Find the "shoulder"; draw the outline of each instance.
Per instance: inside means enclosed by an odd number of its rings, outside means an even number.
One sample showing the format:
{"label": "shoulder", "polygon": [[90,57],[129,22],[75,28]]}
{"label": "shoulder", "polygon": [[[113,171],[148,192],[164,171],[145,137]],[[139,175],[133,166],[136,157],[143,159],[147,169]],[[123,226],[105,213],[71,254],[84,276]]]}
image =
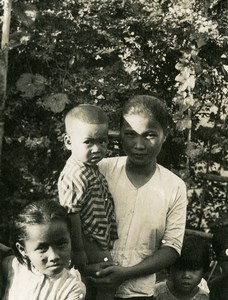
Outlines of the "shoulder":
{"label": "shoulder", "polygon": [[61,173],[60,176],[59,181],[68,182],[73,182],[76,186],[78,185],[82,185],[82,186],[86,185],[87,179],[92,177],[93,173],[88,165],[85,164],[80,162],[74,161],[71,159],[69,159],[64,169]]}
{"label": "shoulder", "polygon": [[168,290],[167,285],[165,280],[164,282],[160,282],[155,284],[155,288],[154,295],[155,297],[162,294],[167,294],[168,292]]}
{"label": "shoulder", "polygon": [[198,291],[196,299],[202,300],[206,300],[209,299],[209,293],[204,290],[203,289],[199,287],[199,291]]}
{"label": "shoulder", "polygon": [[100,161],[98,165],[100,171],[105,175],[109,173],[110,173],[114,172],[119,171],[125,167],[127,158],[126,156],[120,156],[122,157],[117,157],[105,158]]}
{"label": "shoulder", "polygon": [[9,257],[5,257],[2,262],[2,269],[3,275],[5,278],[10,277],[8,276],[12,273],[13,267],[13,263],[14,261],[17,262],[16,258],[13,256],[7,256]]}
{"label": "shoulder", "polygon": [[167,181],[165,180],[169,180],[168,182],[172,184],[172,183],[174,184],[178,184],[179,186],[186,187],[185,182],[178,176],[168,169],[159,164],[157,164],[157,169],[158,171],[161,175],[162,180]]}
{"label": "shoulder", "polygon": [[[81,276],[78,270],[76,270],[72,268],[72,269],[66,271],[67,280],[66,280],[68,288],[70,288],[70,292],[67,299],[84,299],[86,293],[86,289],[84,284],[81,280]],[[77,295],[78,298],[73,298]]]}

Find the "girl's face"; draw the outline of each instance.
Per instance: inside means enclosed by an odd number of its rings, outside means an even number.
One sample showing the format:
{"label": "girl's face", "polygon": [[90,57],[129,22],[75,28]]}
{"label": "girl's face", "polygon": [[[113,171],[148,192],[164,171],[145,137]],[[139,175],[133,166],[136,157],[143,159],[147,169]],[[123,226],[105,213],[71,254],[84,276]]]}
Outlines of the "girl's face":
{"label": "girl's face", "polygon": [[166,138],[163,129],[158,121],[152,117],[150,117],[145,114],[133,114],[129,115],[125,115],[123,123],[121,130],[121,137],[123,148],[131,163],[142,166],[156,163],[156,159]]}
{"label": "girl's face", "polygon": [[64,222],[60,221],[52,221],[46,224],[41,224],[27,225],[26,232],[27,230],[27,238],[24,242],[23,246],[17,242],[17,247],[21,254],[26,257],[30,260],[32,266],[37,270],[43,274],[49,276],[53,276],[61,272],[64,268],[68,268],[69,264],[70,257],[71,251],[71,242],[70,237],[69,230],[67,226]]}
{"label": "girl's face", "polygon": [[177,292],[181,294],[187,294],[191,293],[195,291],[203,276],[203,269],[195,270],[185,270],[173,269],[171,273],[171,279],[173,282],[174,287],[176,291]]}

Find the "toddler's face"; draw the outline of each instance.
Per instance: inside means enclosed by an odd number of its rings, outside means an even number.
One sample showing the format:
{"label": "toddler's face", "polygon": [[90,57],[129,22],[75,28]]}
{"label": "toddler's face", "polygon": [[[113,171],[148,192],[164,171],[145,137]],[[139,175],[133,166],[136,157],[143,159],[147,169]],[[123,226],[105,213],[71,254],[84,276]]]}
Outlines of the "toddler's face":
{"label": "toddler's face", "polygon": [[27,225],[26,231],[27,233],[27,237],[24,243],[24,246],[17,244],[18,249],[23,256],[27,256],[30,261],[32,266],[41,273],[50,277],[60,273],[64,268],[68,268],[71,252],[71,243],[69,230],[64,222],[60,221],[53,221],[49,223],[41,224]]}
{"label": "toddler's face", "polygon": [[195,270],[185,270],[174,269],[171,273],[171,278],[173,282],[174,287],[176,290],[177,291],[182,294],[188,294],[194,291],[194,289],[196,289],[202,278],[203,274],[203,269]]}
{"label": "toddler's face", "polygon": [[65,144],[67,148],[72,151],[72,155],[75,159],[80,161],[84,163],[93,164],[97,164],[101,159],[105,157],[107,149],[108,137],[108,124],[90,124],[83,122],[79,120],[74,120],[73,125],[68,134],[65,138]]}
{"label": "toddler's face", "polygon": [[124,116],[123,124],[121,130],[121,137],[123,145],[123,149],[132,163],[136,165],[143,165],[154,164],[164,142],[166,137],[160,124],[155,118],[146,116],[145,114],[133,114]]}

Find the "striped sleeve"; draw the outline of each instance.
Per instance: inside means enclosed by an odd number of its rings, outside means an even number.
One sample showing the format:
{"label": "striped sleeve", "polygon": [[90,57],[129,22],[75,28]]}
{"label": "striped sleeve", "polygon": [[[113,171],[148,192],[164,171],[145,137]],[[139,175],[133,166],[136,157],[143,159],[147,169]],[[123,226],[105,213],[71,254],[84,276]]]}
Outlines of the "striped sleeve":
{"label": "striped sleeve", "polygon": [[58,184],[59,194],[60,204],[66,208],[69,214],[70,213],[80,212],[82,203],[85,196],[86,190],[87,192],[88,185],[86,177],[86,169],[80,168],[76,167],[78,168],[72,168],[66,173],[62,172],[60,176]]}

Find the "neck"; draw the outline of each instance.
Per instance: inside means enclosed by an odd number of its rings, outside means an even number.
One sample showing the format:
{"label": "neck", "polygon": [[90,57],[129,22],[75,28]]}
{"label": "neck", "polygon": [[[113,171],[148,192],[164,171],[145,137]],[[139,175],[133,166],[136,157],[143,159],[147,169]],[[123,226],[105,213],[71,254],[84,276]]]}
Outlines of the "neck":
{"label": "neck", "polygon": [[151,175],[149,174],[154,173],[156,166],[156,161],[148,163],[149,164],[143,165],[137,165],[133,163],[128,159],[127,160],[126,166],[128,171],[136,173],[143,175]]}
{"label": "neck", "polygon": [[197,285],[194,289],[193,287],[193,290],[189,291],[189,293],[185,293],[180,291],[176,289],[172,281],[167,281],[167,284],[170,291],[175,297],[181,300],[189,300],[193,298],[195,296],[199,289],[199,288]]}

